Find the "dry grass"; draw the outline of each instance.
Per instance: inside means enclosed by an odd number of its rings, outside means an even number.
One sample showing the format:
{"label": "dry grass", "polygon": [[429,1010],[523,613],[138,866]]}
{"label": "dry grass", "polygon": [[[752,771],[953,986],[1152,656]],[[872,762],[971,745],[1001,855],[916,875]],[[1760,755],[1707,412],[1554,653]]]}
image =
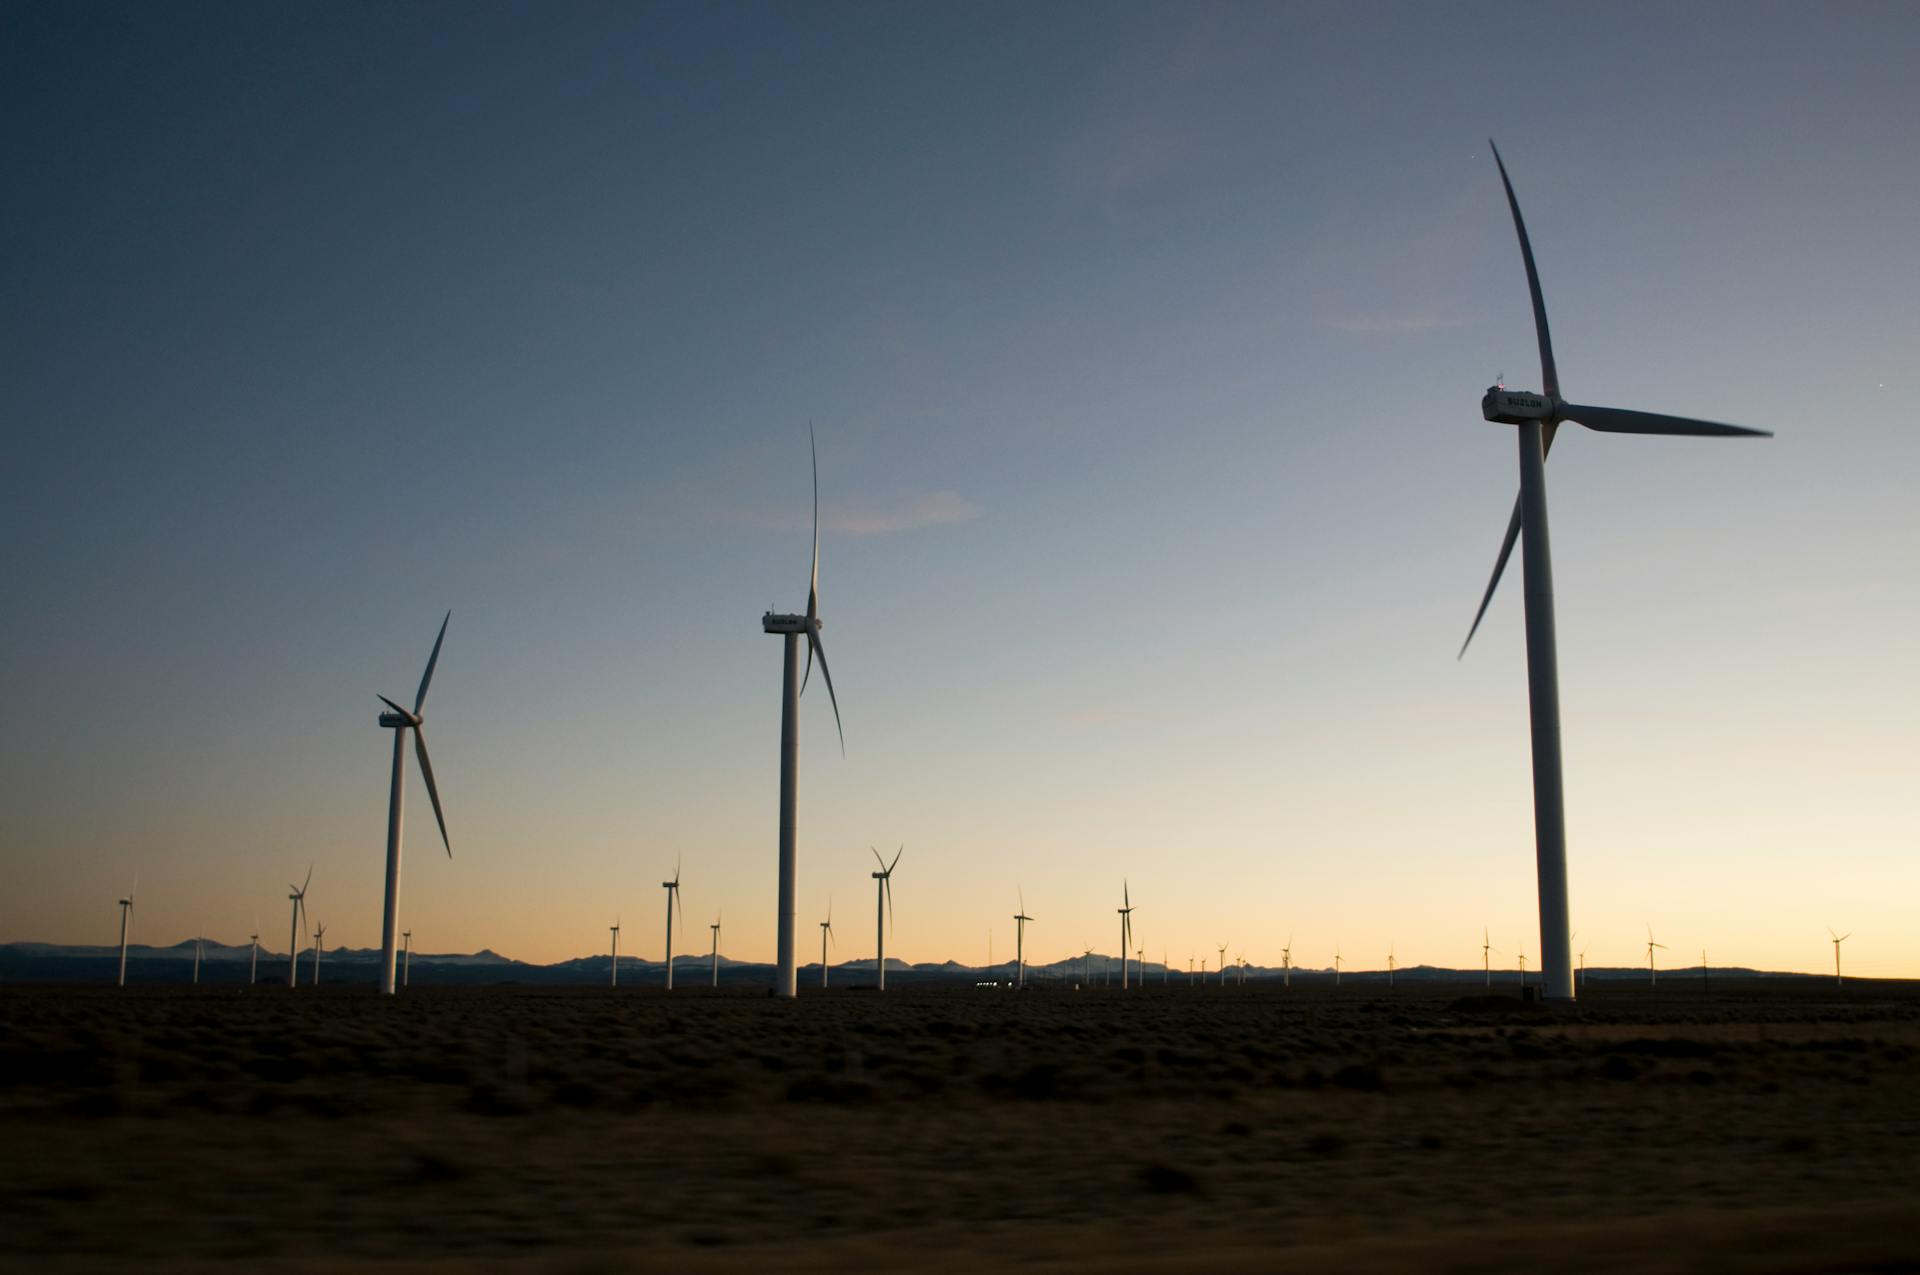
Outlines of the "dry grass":
{"label": "dry grass", "polygon": [[977,1265],[1148,1271],[1273,1269],[1276,1257],[1378,1270],[1522,1268],[1783,1271],[1912,1267],[1920,1252],[1908,1196],[1920,1173],[1920,990],[1910,985],[1759,983],[1713,990],[1600,989],[1576,1010],[1547,1012],[1469,1000],[1472,989],[1222,989],[1011,996],[960,989],[814,995],[788,1005],[740,992],[425,990],[385,1003],[361,989],[135,992],[0,988],[0,1259],[22,1269],[119,1267],[136,1255],[182,1269],[334,1269],[351,1262],[405,1269],[907,1269]]}

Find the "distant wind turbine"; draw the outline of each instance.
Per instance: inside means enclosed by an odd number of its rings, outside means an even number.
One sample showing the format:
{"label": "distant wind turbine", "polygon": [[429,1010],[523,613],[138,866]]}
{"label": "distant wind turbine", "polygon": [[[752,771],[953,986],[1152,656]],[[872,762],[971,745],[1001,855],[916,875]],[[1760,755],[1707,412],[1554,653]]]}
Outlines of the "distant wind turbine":
{"label": "distant wind turbine", "polygon": [[828,946],[830,941],[834,941],[831,921],[832,901],[830,896],[828,918],[820,924],[822,935],[821,986],[824,990],[828,985]]}
{"label": "distant wind turbine", "polygon": [[[819,510],[817,457],[810,428],[810,452],[813,457],[814,527],[812,565],[806,615],[764,613],[762,632],[784,636],[780,787],[779,864],[775,995],[786,999],[797,996],[797,969],[795,963],[795,928],[797,877],[797,820],[799,728],[798,703],[816,655],[820,660],[844,754],[844,736],[837,707],[837,701],[820,637],[821,623],[818,606],[819,547]],[[798,641],[803,634],[809,646],[806,676],[799,676]]]}
{"label": "distant wind turbine", "polygon": [[1637,411],[1572,404],[1561,398],[1545,306],[1528,234],[1498,148],[1493,149],[1525,264],[1544,381],[1541,394],[1511,391],[1496,382],[1482,399],[1485,420],[1518,426],[1520,493],[1490,580],[1461,654],[1477,630],[1516,541],[1523,539],[1523,577],[1532,745],[1538,888],[1544,996],[1555,1001],[1573,999],[1556,649],[1544,463],[1559,424],[1570,421],[1601,432],[1690,436],[1757,436],[1766,432],[1731,425]]}
{"label": "distant wind turbine", "polygon": [[324,924],[317,924],[314,939],[314,952],[312,981],[313,985],[317,987],[320,981],[320,963],[323,946],[325,928]]}
{"label": "distant wind turbine", "polygon": [[1128,882],[1123,877],[1123,907],[1118,910],[1121,920],[1121,936],[1120,949],[1122,960],[1122,990],[1128,990],[1129,986],[1127,955],[1132,949],[1131,944],[1132,935],[1130,923],[1132,910]]}
{"label": "distant wind turbine", "polygon": [[130,917],[137,892],[137,874],[133,886],[126,897],[118,900],[122,911],[121,919],[117,986],[124,986],[125,980],[128,943],[130,931]]}
{"label": "distant wind turbine", "polygon": [[1035,919],[1025,914],[1023,889],[1019,889],[1020,910],[1013,918],[1016,922],[1016,964],[1017,968],[1016,987],[1025,988],[1026,966],[1024,960],[1024,926]]}
{"label": "distant wind turbine", "polygon": [[621,926],[617,917],[616,923],[610,926],[612,960],[610,972],[610,987],[617,987],[618,963],[618,938]]}
{"label": "distant wind turbine", "polygon": [[1390,951],[1387,960],[1387,965],[1389,973],[1389,989],[1392,990],[1394,986],[1396,965],[1396,961],[1393,947],[1390,944]]}
{"label": "distant wind turbine", "polygon": [[1841,958],[1840,945],[1852,935],[1836,935],[1829,926],[1829,932],[1834,949],[1836,973],[1836,986],[1843,985],[1841,970]]}
{"label": "distant wind turbine", "polygon": [[1490,933],[1483,928],[1483,969],[1485,976],[1485,986],[1491,988],[1490,955],[1493,950],[1490,945]]}
{"label": "distant wind turbine", "polygon": [[309,871],[301,886],[289,886],[292,916],[291,923],[288,983],[289,988],[297,987],[297,967],[298,945],[301,934],[301,923],[304,913],[304,902],[307,890],[310,885],[313,867],[310,863]]}
{"label": "distant wind turbine", "polygon": [[1283,949],[1283,990],[1290,990],[1291,958],[1291,945],[1292,937],[1291,933],[1287,944]]}
{"label": "distant wind turbine", "polygon": [[256,923],[256,931],[250,935],[251,948],[249,985],[257,984],[257,963],[259,947],[259,935],[257,931],[257,920]]}
{"label": "distant wind turbine", "polygon": [[1219,985],[1223,987],[1226,985],[1226,958],[1227,944],[1223,943],[1218,945],[1218,949],[1220,961],[1219,970]]}
{"label": "distant wind turbine", "polygon": [[199,979],[200,968],[203,953],[205,925],[204,921],[194,941],[194,957],[192,971],[192,984],[197,986]]}
{"label": "distant wind turbine", "polygon": [[903,843],[891,863],[885,861],[875,847],[869,846],[882,870],[870,874],[876,881],[877,969],[877,990],[884,991],[886,970],[885,959],[885,937],[888,920],[892,913],[892,904],[890,884],[892,874],[904,849]]}
{"label": "distant wind turbine", "polygon": [[410,983],[410,965],[411,929],[403,932],[402,936],[403,942],[401,967],[401,987],[407,987]]}
{"label": "distant wind turbine", "polygon": [[449,859],[451,850],[441,803],[424,736],[422,712],[450,618],[450,609],[443,622],[418,688],[413,709],[409,711],[384,696],[377,696],[390,711],[379,714],[379,726],[395,731],[390,792],[379,992],[386,995],[394,995],[400,883],[405,777],[405,743],[409,730],[413,734],[414,749]]}
{"label": "distant wind turbine", "polygon": [[1341,963],[1342,959],[1337,944],[1336,947],[1336,954],[1334,959],[1335,971],[1336,974],[1335,981],[1336,988],[1340,985]]}
{"label": "distant wind turbine", "polygon": [[1648,941],[1647,945],[1649,961],[1650,985],[1657,985],[1657,977],[1654,952],[1656,948],[1664,950],[1666,945],[1655,942],[1649,923],[1648,927]]}
{"label": "distant wind turbine", "polygon": [[662,888],[667,891],[666,909],[667,913],[666,925],[665,988],[670,991],[673,987],[674,965],[672,938],[674,916],[680,905],[680,864],[677,859],[674,878],[670,881],[662,883]]}
{"label": "distant wind turbine", "polygon": [[718,985],[718,940],[721,929],[721,919],[718,913],[715,922],[711,924],[712,940],[711,960],[712,964],[712,978],[711,985],[716,989]]}

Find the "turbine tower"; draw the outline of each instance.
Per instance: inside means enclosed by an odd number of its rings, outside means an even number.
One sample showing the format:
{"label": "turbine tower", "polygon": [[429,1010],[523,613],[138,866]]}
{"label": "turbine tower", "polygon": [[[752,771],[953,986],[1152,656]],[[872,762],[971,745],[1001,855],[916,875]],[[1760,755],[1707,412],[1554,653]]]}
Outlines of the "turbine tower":
{"label": "turbine tower", "polygon": [[828,947],[830,942],[835,942],[831,923],[832,901],[830,895],[828,918],[819,924],[822,932],[821,989],[826,989],[828,985]]}
{"label": "turbine tower", "polygon": [[401,959],[401,972],[400,981],[403,988],[410,985],[410,965],[411,929],[402,932],[403,945]]}
{"label": "turbine tower", "polygon": [[198,935],[194,941],[194,956],[191,981],[194,986],[198,984],[203,951],[205,926],[203,922]]}
{"label": "turbine tower", "polygon": [[297,986],[297,957],[301,923],[304,913],[304,900],[311,878],[313,868],[311,864],[303,885],[296,887],[290,884],[291,922],[288,982],[289,989]]}
{"label": "turbine tower", "polygon": [[1393,947],[1390,944],[1390,951],[1387,960],[1387,965],[1389,973],[1389,988],[1391,991],[1394,985],[1396,963],[1395,956]]}
{"label": "turbine tower", "polygon": [[137,875],[128,895],[118,901],[122,911],[121,921],[117,986],[124,986],[131,913],[137,891]]}
{"label": "turbine tower", "polygon": [[1490,955],[1493,950],[1490,945],[1490,932],[1483,928],[1483,970],[1485,977],[1485,984],[1487,988],[1491,989]]}
{"label": "turbine tower", "polygon": [[674,964],[672,938],[674,915],[680,903],[679,889],[680,885],[680,864],[677,859],[674,879],[662,883],[662,888],[667,891],[666,916],[665,988],[670,991],[673,987]]}
{"label": "turbine tower", "polygon": [[1291,943],[1292,937],[1291,933],[1287,944],[1283,949],[1283,990],[1290,990],[1291,960]]}
{"label": "turbine tower", "polygon": [[393,756],[390,791],[385,894],[379,986],[380,994],[391,995],[396,991],[395,980],[405,775],[405,744],[408,731],[412,732],[416,756],[449,858],[451,851],[440,799],[424,736],[422,711],[450,618],[450,609],[444,619],[417,691],[414,706],[410,712],[384,696],[377,696],[390,711],[379,714],[378,725],[394,732]]}
{"label": "turbine tower", "polygon": [[[777,911],[777,944],[774,995],[788,999],[797,995],[797,972],[795,962],[795,918],[797,879],[797,816],[799,727],[798,704],[816,654],[821,664],[844,754],[844,736],[831,677],[820,636],[821,622],[818,609],[819,517],[817,458],[810,426],[810,451],[813,459],[814,523],[812,567],[806,615],[763,613],[762,621],[764,633],[783,635],[783,681],[780,780],[779,871]],[[806,675],[798,677],[798,640],[804,634],[809,648]]]}
{"label": "turbine tower", "polygon": [[1336,946],[1336,954],[1334,959],[1335,973],[1335,986],[1338,987],[1340,983],[1341,965],[1342,960],[1337,944]]}
{"label": "turbine tower", "polygon": [[1122,956],[1122,991],[1129,989],[1129,981],[1127,961],[1132,935],[1130,923],[1132,909],[1130,902],[1128,882],[1123,877],[1123,907],[1118,910],[1121,918],[1121,936],[1120,949]]}
{"label": "turbine tower", "polygon": [[1523,575],[1532,750],[1543,995],[1550,1000],[1572,1000],[1573,994],[1556,651],[1544,462],[1559,424],[1570,421],[1601,432],[1685,436],[1765,436],[1765,431],[1646,412],[1571,404],[1561,397],[1542,292],[1527,232],[1498,148],[1494,151],[1525,265],[1542,368],[1542,393],[1509,392],[1501,383],[1489,388],[1481,404],[1485,420],[1518,426],[1520,490],[1490,581],[1460,655],[1477,630],[1517,539],[1523,539]]}
{"label": "turbine tower", "polygon": [[1657,977],[1654,953],[1656,948],[1664,950],[1667,945],[1655,943],[1649,923],[1648,928],[1648,941],[1647,945],[1649,958],[1650,986],[1657,984]]}
{"label": "turbine tower", "polygon": [[1025,914],[1023,888],[1019,892],[1020,910],[1013,918],[1016,922],[1016,945],[1017,987],[1024,988],[1026,968],[1024,960],[1024,926],[1035,919]]}
{"label": "turbine tower", "polygon": [[320,979],[320,962],[323,945],[325,928],[324,924],[317,924],[314,939],[314,952],[312,982],[314,986],[318,987]]}
{"label": "turbine tower", "polygon": [[617,987],[618,961],[618,936],[621,928],[618,918],[615,923],[610,927],[612,959],[610,973],[610,987]]}
{"label": "turbine tower", "polygon": [[877,978],[877,990],[885,990],[885,942],[886,925],[892,914],[891,887],[891,876],[904,848],[902,843],[891,865],[882,858],[876,848],[870,846],[881,869],[870,874],[877,881],[876,890],[877,956],[876,962]]}
{"label": "turbine tower", "polygon": [[1220,961],[1219,968],[1219,985],[1223,987],[1226,985],[1226,958],[1227,944],[1223,943],[1218,945]]}
{"label": "turbine tower", "polygon": [[257,962],[259,946],[259,935],[256,928],[255,932],[250,935],[251,948],[249,985],[257,984]]}
{"label": "turbine tower", "polygon": [[718,988],[718,939],[721,929],[721,921],[720,914],[716,914],[716,922],[711,924],[712,938],[711,965],[712,972],[711,987]]}
{"label": "turbine tower", "polygon": [[1841,960],[1840,945],[1851,935],[1836,935],[1830,926],[1829,931],[1834,949],[1836,973],[1836,987],[1843,985],[1841,973]]}

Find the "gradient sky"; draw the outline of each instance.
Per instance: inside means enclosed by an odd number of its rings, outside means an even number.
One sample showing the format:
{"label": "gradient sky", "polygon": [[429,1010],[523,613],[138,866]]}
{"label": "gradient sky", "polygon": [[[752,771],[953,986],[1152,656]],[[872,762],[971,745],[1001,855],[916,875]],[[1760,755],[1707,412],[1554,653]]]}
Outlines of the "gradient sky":
{"label": "gradient sky", "polygon": [[1847,932],[1850,973],[1920,975],[1918,422],[1920,10],[1910,5],[3,5],[0,137],[8,178],[0,323],[0,940],[111,942],[118,895],[139,875],[138,940],[285,938],[285,885],[315,863],[311,908],[333,945],[378,945],[389,747],[374,694],[410,695],[444,609],[454,612],[427,719],[457,857],[442,852],[417,774],[410,777],[403,919],[423,951],[491,949],[543,962],[602,950],[617,915],[626,952],[659,954],[665,877],[682,857],[690,951],[723,909],[729,957],[773,956],[780,648],[758,617],[806,601],[809,420],[820,437],[824,630],[846,724],[845,760],[817,688],[802,704],[801,951],[833,898],[841,959],[873,953],[870,845],[904,846],[890,952],[917,961],[1010,955],[1017,886],[1033,916],[1031,959],[1113,947],[1123,875],[1149,959],[1229,952],[1305,965],[1477,964],[1483,923],[1507,962],[1538,950],[1520,593],[1510,577],[1466,660],[1455,663],[1517,486],[1512,429],[1479,419],[1486,384],[1539,385],[1523,272],[1485,137],[1499,140],[1531,226],[1567,397],[1773,428],[1772,441],[1670,440],[1563,431],[1550,466],[1576,946],[1595,964],[1640,963],[1650,922],[1672,962],[1830,969],[1829,925]]}

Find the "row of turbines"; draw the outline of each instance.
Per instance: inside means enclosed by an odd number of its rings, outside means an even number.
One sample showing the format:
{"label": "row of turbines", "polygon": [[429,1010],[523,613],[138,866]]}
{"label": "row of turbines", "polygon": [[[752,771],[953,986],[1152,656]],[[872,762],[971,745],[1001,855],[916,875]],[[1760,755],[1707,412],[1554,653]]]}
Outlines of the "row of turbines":
{"label": "row of turbines", "polygon": [[[1568,403],[1561,394],[1544,300],[1530,240],[1504,160],[1493,151],[1514,224],[1528,285],[1541,365],[1542,392],[1509,390],[1502,379],[1484,393],[1480,409],[1485,420],[1517,426],[1520,489],[1488,584],[1459,655],[1463,657],[1490,604],[1516,543],[1521,545],[1532,753],[1542,993],[1550,1000],[1572,1000],[1576,994],[1568,893],[1555,627],[1544,465],[1560,424],[1571,422],[1606,433],[1704,437],[1769,436],[1767,431],[1654,413]],[[774,995],[796,997],[800,700],[817,659],[826,685],[843,758],[846,740],[821,635],[818,457],[810,427],[814,519],[808,594],[804,613],[763,613],[761,631],[782,638],[780,761]],[[450,619],[450,610],[441,627],[410,710],[383,695],[379,726],[394,731],[379,983],[383,995],[396,991],[406,750],[409,735],[448,856],[452,850],[424,732],[424,707]],[[889,906],[892,865],[882,862],[876,877],[884,907]],[[1122,954],[1131,950],[1130,904],[1122,903]],[[1023,952],[1024,926],[1031,921],[1022,905],[1015,943]],[[669,908],[677,910],[677,873],[669,888]],[[822,922],[823,946],[832,939],[830,924]],[[884,945],[877,969],[884,984]],[[807,652],[804,672],[799,659],[802,641]],[[719,923],[714,923],[716,971]],[[296,933],[301,912],[296,898]]]}

